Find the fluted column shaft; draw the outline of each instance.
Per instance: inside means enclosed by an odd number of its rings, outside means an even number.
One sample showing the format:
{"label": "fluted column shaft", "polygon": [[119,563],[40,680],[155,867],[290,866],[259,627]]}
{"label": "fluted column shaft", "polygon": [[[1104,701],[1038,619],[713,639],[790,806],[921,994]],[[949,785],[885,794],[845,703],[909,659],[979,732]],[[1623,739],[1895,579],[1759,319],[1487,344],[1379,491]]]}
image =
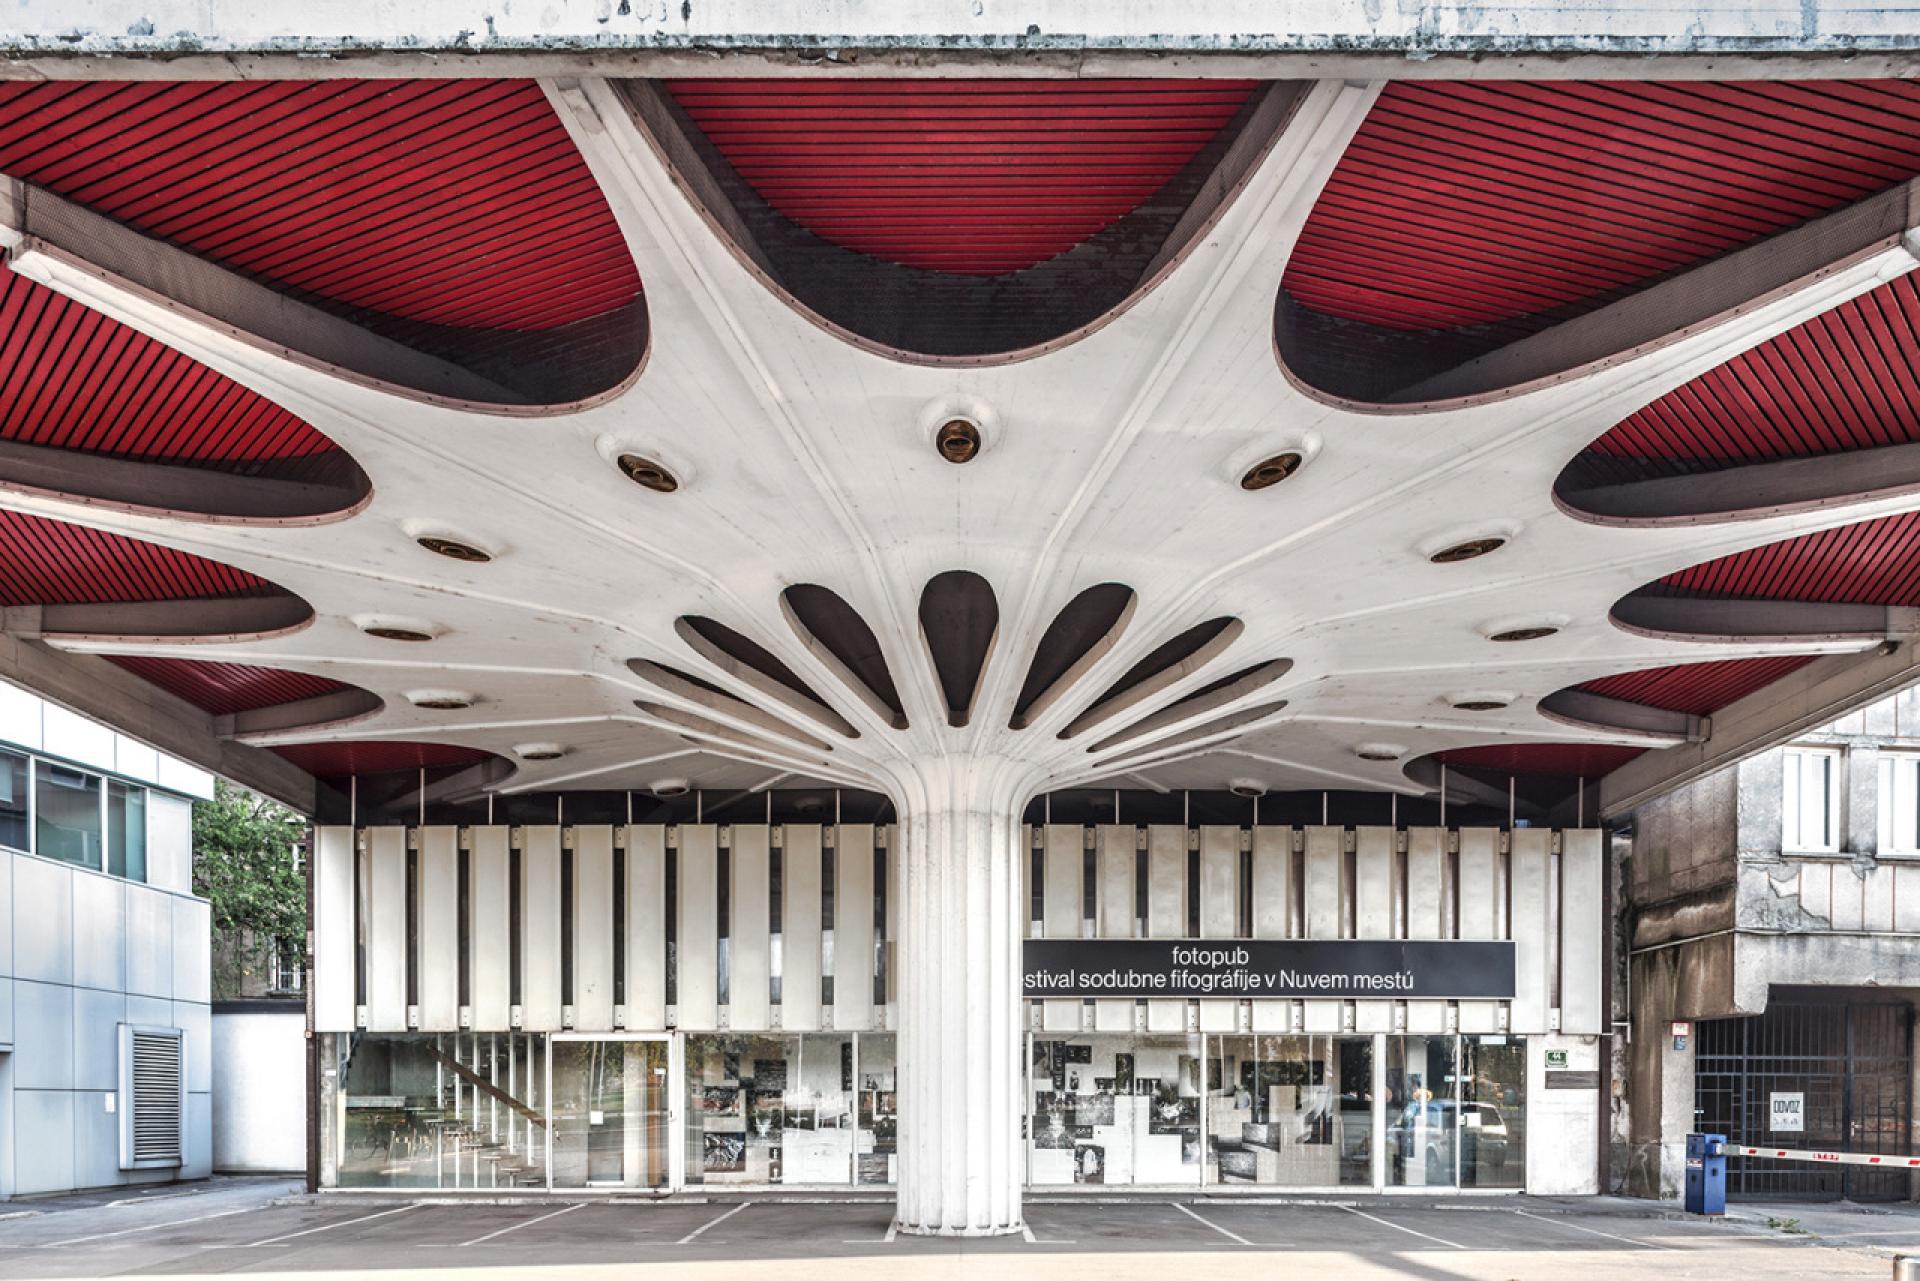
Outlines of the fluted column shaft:
{"label": "fluted column shaft", "polygon": [[899,1144],[897,1224],[905,1232],[962,1236],[995,1235],[1022,1230],[1020,967],[1022,878],[1019,871],[1022,792],[1008,763],[994,759],[943,758],[929,763],[901,788],[900,857]]}

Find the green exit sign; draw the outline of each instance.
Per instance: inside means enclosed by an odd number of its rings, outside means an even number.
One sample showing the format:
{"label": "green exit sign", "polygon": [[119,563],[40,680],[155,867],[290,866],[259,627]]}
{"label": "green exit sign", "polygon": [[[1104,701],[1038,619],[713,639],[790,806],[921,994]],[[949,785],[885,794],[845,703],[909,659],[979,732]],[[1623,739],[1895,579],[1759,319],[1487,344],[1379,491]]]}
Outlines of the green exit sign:
{"label": "green exit sign", "polygon": [[1568,1051],[1563,1049],[1553,1050],[1546,1050],[1546,1061],[1545,1065],[1547,1069],[1565,1069],[1568,1065]]}

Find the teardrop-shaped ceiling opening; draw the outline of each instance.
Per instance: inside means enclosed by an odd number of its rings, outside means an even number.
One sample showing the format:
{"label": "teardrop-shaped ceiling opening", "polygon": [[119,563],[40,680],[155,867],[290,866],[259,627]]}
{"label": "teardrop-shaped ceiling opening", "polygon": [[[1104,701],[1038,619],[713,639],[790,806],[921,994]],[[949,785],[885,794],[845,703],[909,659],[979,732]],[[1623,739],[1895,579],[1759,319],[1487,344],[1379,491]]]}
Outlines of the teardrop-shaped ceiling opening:
{"label": "teardrop-shaped ceiling opening", "polygon": [[1066,693],[1081,674],[1116,643],[1130,616],[1137,597],[1131,588],[1117,583],[1101,583],[1078,593],[1056,616],[1038,642],[1010,722],[1010,728],[1021,729]]}
{"label": "teardrop-shaped ceiling opening", "polygon": [[936,575],[923,590],[919,608],[920,625],[948,713],[949,724],[956,727],[967,725],[972,715],[973,704],[997,632],[999,617],[996,596],[987,580],[974,572],[955,570]]}
{"label": "teardrop-shaped ceiling opening", "polygon": [[789,622],[801,638],[862,702],[888,718],[895,730],[910,727],[876,633],[855,610],[835,592],[816,584],[804,583],[788,587],[781,597]]}
{"label": "teardrop-shaped ceiling opening", "polygon": [[1294,666],[1290,660],[1280,659],[1253,665],[1226,675],[1175,701],[1159,711],[1147,716],[1093,744],[1088,751],[1102,751],[1212,712],[1257,692],[1284,676]]}
{"label": "teardrop-shaped ceiling opening", "polygon": [[847,737],[858,737],[857,731],[781,660],[757,642],[722,623],[704,616],[686,615],[676,622],[676,632],[702,657],[770,697],[825,724]]}
{"label": "teardrop-shaped ceiling opening", "polygon": [[[683,670],[645,660],[630,660],[629,670],[656,687],[694,704],[703,710],[732,717],[775,735],[819,745],[824,749],[825,744],[785,719],[741,698],[732,692]],[[849,737],[857,736],[856,731],[835,713],[808,700],[794,699],[778,701],[812,721]]]}
{"label": "teardrop-shaped ceiling opening", "polygon": [[1221,616],[1201,622],[1157,646],[1102,692],[1092,705],[1061,732],[1059,738],[1071,738],[1109,719],[1189,675],[1222,652],[1245,628],[1237,618]]}

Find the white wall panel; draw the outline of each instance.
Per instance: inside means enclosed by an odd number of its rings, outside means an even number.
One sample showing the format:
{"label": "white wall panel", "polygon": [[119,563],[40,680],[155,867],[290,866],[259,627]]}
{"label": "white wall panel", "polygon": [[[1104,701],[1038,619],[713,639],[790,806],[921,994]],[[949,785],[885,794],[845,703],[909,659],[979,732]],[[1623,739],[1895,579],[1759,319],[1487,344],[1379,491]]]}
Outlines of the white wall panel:
{"label": "white wall panel", "polygon": [[[1336,939],[1342,936],[1344,923],[1344,828],[1311,825],[1305,829],[1304,913],[1307,939]],[[1306,1000],[1304,1004],[1304,1027],[1308,1033],[1331,1033],[1340,1031],[1343,1002],[1336,1000]]]}
{"label": "white wall panel", "polygon": [[395,825],[365,828],[362,881],[367,907],[365,946],[367,1026],[370,1031],[406,1031],[407,1021],[407,829]]}
{"label": "white wall panel", "polygon": [[839,826],[836,847],[834,971],[834,1028],[840,1030],[859,1030],[871,1027],[873,1010],[874,940],[874,827],[868,824]]}
{"label": "white wall panel", "polygon": [[147,859],[148,885],[183,893],[192,893],[193,852],[192,817],[193,802],[161,792],[149,792],[147,807],[148,837]]}
{"label": "white wall panel", "polygon": [[783,829],[782,869],[781,1026],[787,1030],[816,1030],[821,1026],[822,952],[822,827],[814,824],[788,824]]}
{"label": "white wall panel", "polygon": [[511,1029],[511,829],[505,825],[479,825],[470,829],[468,923],[469,1008],[472,1027],[477,1032],[503,1032]]}
{"label": "white wall panel", "polygon": [[416,954],[419,1027],[421,1031],[458,1031],[459,1010],[459,872],[458,829],[451,826],[430,826],[419,829]]}
{"label": "white wall panel", "polygon": [[[1363,939],[1389,939],[1399,935],[1393,909],[1393,879],[1397,833],[1392,827],[1362,826],[1355,830],[1354,897],[1355,937]],[[1355,1030],[1361,1032],[1387,1032],[1392,1030],[1395,1004],[1391,999],[1363,999],[1355,1003]]]}
{"label": "white wall panel", "polygon": [[770,968],[770,827],[763,825],[734,824],[731,828],[730,923],[730,997],[729,1026],[736,1030],[767,1030],[771,1027]]}
{"label": "white wall panel", "polygon": [[[68,865],[21,855],[14,858],[13,932],[14,944],[14,973],[21,978],[60,984],[73,983],[73,879],[78,873]],[[169,914],[163,910],[160,915],[166,928],[170,929]],[[170,989],[171,974],[165,979]]]}
{"label": "white wall panel", "polygon": [[610,825],[581,825],[573,828],[572,929],[573,950],[572,983],[573,1028],[584,1031],[612,1031],[614,983],[613,939],[614,921],[613,830]]}
{"label": "white wall panel", "polygon": [[[1240,933],[1239,908],[1240,827],[1204,824],[1199,831],[1199,919],[1201,938],[1237,938]],[[1239,999],[1213,998],[1199,1001],[1199,1026],[1202,1031],[1229,1032],[1238,1027]]]}
{"label": "white wall panel", "polygon": [[530,825],[521,829],[521,983],[520,987],[521,1027],[528,1031],[558,1031],[562,1026],[561,958],[561,828],[556,825]]}
{"label": "white wall panel", "polygon": [[[1183,825],[1153,825],[1148,828],[1148,897],[1147,930],[1149,938],[1182,938],[1188,933],[1188,828]],[[1181,1032],[1186,1030],[1187,1001],[1172,999],[1156,999],[1148,1001],[1147,1030],[1158,1032]]]}
{"label": "white wall panel", "polygon": [[160,753],[155,749],[123,734],[115,734],[115,772],[128,778],[148,783],[157,783]]}
{"label": "white wall panel", "polygon": [[678,827],[675,990],[678,1027],[688,1030],[712,1030],[718,1027],[717,982],[717,900],[718,828],[711,824],[683,824]]}
{"label": "white wall panel", "polygon": [[[1458,937],[1469,940],[1487,940],[1497,938],[1496,898],[1503,888],[1500,883],[1498,845],[1500,832],[1489,828],[1468,828],[1459,830],[1458,877]],[[1497,1030],[1497,1001],[1461,1001],[1459,1005],[1459,1030],[1463,1033],[1489,1033]]]}
{"label": "white wall panel", "polygon": [[11,744],[37,750],[43,749],[43,720],[45,703],[39,697],[17,686],[0,681],[0,743]]}
{"label": "white wall panel", "polygon": [[[1131,825],[1102,825],[1096,829],[1096,937],[1128,940],[1134,936],[1136,925],[1136,881],[1137,829]],[[1096,999],[1094,1006],[1094,1025],[1096,1030],[1108,1032],[1128,1031],[1133,1028],[1135,1001],[1128,999]]]}
{"label": "white wall panel", "polygon": [[313,928],[314,936],[313,1002],[316,1030],[323,1032],[351,1032],[355,1026],[356,986],[354,896],[354,829],[346,826],[320,826],[315,828],[312,855],[314,886]]}
{"label": "white wall panel", "polygon": [[1604,891],[1604,833],[1597,829],[1573,829],[1563,833],[1560,916],[1561,1032],[1576,1035],[1597,1035],[1605,1031],[1603,1001],[1603,933],[1609,920]]}
{"label": "white wall panel", "polygon": [[1524,828],[1512,832],[1510,866],[1511,935],[1515,945],[1516,987],[1509,1017],[1509,1031],[1536,1035],[1548,1031],[1550,934],[1552,928],[1550,895],[1551,831],[1543,828]]}
{"label": "white wall panel", "polygon": [[50,703],[44,707],[44,749],[48,754],[103,771],[112,772],[116,766],[115,744],[116,732],[102,724]]}
{"label": "white wall panel", "polygon": [[[1442,937],[1447,832],[1439,827],[1408,828],[1407,887],[1407,936],[1412,939],[1438,939]],[[1442,1000],[1407,1001],[1407,1032],[1415,1034],[1441,1034],[1445,1032],[1447,1003]]]}
{"label": "white wall panel", "polygon": [[[1083,915],[1084,829],[1076,824],[1048,824],[1042,830],[1043,896],[1042,936],[1051,939],[1078,939],[1082,936]],[[1083,1002],[1079,998],[1042,1001],[1042,1026],[1048,1032],[1072,1032],[1081,1029]]]}
{"label": "white wall panel", "polygon": [[[1284,939],[1290,934],[1293,887],[1293,828],[1262,826],[1253,829],[1251,887],[1253,937],[1263,939]],[[1290,1029],[1291,1000],[1256,1000],[1251,1003],[1253,1031],[1283,1033]]]}
{"label": "white wall panel", "polygon": [[624,1026],[631,1031],[663,1031],[667,1028],[666,977],[666,920],[668,908],[665,885],[666,829],[659,825],[633,826],[624,829],[625,887],[626,898],[624,960],[626,974],[623,1007]]}

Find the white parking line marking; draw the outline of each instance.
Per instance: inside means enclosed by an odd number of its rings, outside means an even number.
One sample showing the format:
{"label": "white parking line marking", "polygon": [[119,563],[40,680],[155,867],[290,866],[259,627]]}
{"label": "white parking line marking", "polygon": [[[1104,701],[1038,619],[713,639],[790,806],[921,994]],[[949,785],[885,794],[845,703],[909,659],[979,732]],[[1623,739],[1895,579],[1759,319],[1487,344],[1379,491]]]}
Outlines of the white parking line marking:
{"label": "white parking line marking", "polygon": [[256,1207],[243,1207],[209,1214],[109,1232],[77,1237],[36,1246],[31,1248],[53,1248],[190,1224],[247,1212]]}
{"label": "white parking line marking", "polygon": [[898,1225],[897,1220],[889,1223],[883,1238],[851,1239],[843,1239],[842,1244],[890,1244],[894,1242],[898,1231]]}
{"label": "white parking line marking", "polygon": [[1537,1221],[1558,1225],[1642,1248],[1661,1250],[1672,1250],[1678,1248],[1669,1245],[1627,1237],[1555,1218],[1539,1215],[1523,1210],[1514,1210],[1516,1215]]}
{"label": "white parking line marking", "polygon": [[585,1203],[575,1203],[523,1222],[512,1224],[469,1241],[459,1243],[451,1248],[463,1248],[477,1245],[571,1212],[583,1208]]}
{"label": "white parking line marking", "polygon": [[1347,1205],[1340,1205],[1338,1208],[1348,1211],[1368,1220],[1441,1245],[1456,1249],[1468,1248],[1459,1244],[1388,1220]]}
{"label": "white parking line marking", "polygon": [[1200,1223],[1244,1246],[1252,1248],[1289,1248],[1287,1243],[1255,1243],[1200,1215],[1185,1205],[1175,1202],[1174,1207]]}
{"label": "white parking line marking", "polygon": [[212,1245],[203,1248],[212,1249],[247,1249],[278,1245],[286,1241],[312,1234],[371,1221],[419,1208],[423,1203],[408,1203],[408,1204],[352,1219],[320,1225],[314,1227],[251,1243],[232,1245]]}
{"label": "white parking line marking", "polygon": [[745,1201],[695,1229],[676,1243],[684,1245],[693,1242],[709,1229],[747,1208],[751,1205],[752,1201]]}

